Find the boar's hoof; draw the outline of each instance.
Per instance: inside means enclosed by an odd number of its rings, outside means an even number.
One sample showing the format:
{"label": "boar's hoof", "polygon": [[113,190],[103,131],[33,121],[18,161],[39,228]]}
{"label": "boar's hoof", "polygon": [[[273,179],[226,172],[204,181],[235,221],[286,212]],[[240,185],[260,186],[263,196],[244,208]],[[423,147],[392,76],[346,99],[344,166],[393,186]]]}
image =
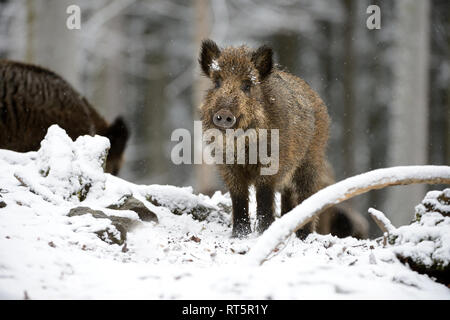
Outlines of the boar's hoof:
{"label": "boar's hoof", "polygon": [[296,231],[296,235],[299,239],[304,240],[313,230],[313,225],[310,223],[308,223],[302,228]]}
{"label": "boar's hoof", "polygon": [[258,219],[256,229],[259,234],[261,234],[266,230],[267,230],[270,225],[274,222],[274,220],[273,216],[269,216],[262,219]]}
{"label": "boar's hoof", "polygon": [[251,229],[250,224],[243,224],[239,225],[234,225],[233,227],[232,234],[232,238],[243,238],[250,234],[251,233]]}

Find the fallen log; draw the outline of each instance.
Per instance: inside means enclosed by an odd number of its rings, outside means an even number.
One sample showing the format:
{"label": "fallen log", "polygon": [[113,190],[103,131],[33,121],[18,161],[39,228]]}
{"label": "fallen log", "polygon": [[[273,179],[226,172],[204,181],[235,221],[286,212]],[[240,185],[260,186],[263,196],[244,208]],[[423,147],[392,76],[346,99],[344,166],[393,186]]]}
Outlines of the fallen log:
{"label": "fallen log", "polygon": [[450,166],[428,166],[403,166],[379,169],[351,177],[323,189],[310,197],[279,219],[274,222],[259,239],[247,255],[248,263],[252,265],[261,265],[271,253],[293,233],[305,225],[318,215],[328,208],[354,197],[372,190],[384,188],[390,186],[416,184],[450,184]]}

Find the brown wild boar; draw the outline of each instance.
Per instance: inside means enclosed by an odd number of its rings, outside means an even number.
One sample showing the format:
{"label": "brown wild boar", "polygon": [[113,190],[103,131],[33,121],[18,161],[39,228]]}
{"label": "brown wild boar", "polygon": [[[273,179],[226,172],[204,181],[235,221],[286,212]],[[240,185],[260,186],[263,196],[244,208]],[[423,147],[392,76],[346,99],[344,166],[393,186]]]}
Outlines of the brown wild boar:
{"label": "brown wild boar", "polygon": [[[323,182],[328,174],[325,151],[328,138],[329,118],[326,106],[318,95],[301,79],[280,69],[273,61],[271,48],[265,46],[252,50],[245,46],[220,49],[212,40],[203,40],[199,60],[203,73],[212,80],[214,86],[208,90],[201,107],[201,116],[204,129],[216,128],[221,130],[230,129],[279,129],[279,171],[272,175],[260,175],[261,164],[219,164],[218,169],[230,192],[233,209],[233,225],[232,236],[237,237],[244,236],[251,232],[248,208],[249,185],[254,185],[256,190],[257,212],[257,232],[263,232],[274,220],[274,192],[281,191],[281,214],[285,213],[325,186]],[[315,221],[296,233],[302,238],[315,229]]]}
{"label": "brown wild boar", "polygon": [[110,125],[100,116],[84,97],[77,92],[63,79],[53,72],[38,66],[5,60],[0,60],[0,149],[7,149],[20,152],[34,151],[39,149],[41,141],[44,137],[49,126],[56,124],[65,129],[68,135],[74,140],[81,135],[101,135],[109,138],[111,145],[108,155],[106,166],[106,171],[116,175],[121,167],[123,155],[129,133],[123,120],[120,116]]}

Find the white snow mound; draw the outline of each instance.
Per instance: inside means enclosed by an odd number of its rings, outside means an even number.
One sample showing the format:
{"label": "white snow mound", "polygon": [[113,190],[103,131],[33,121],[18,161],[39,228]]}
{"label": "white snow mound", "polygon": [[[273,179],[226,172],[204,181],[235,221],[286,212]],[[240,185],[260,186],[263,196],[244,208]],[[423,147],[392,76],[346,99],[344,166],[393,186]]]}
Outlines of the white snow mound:
{"label": "white snow mound", "polygon": [[[51,126],[38,152],[20,153],[0,149],[0,299],[236,299],[450,299],[450,289],[427,276],[419,274],[400,262],[390,246],[383,247],[380,240],[339,239],[329,235],[311,234],[304,242],[293,237],[262,266],[250,266],[244,262],[247,254],[258,238],[255,233],[246,239],[231,239],[230,215],[231,202],[228,194],[217,193],[212,197],[194,194],[191,187],[183,188],[153,185],[136,185],[103,172],[103,167],[109,144],[107,138],[84,136],[73,142],[61,128]],[[105,209],[109,205],[120,202],[125,195],[132,195],[158,216],[159,223],[145,222],[129,233],[125,245],[111,244],[101,240],[95,232],[112,226],[108,219],[96,219],[91,214],[69,217],[68,213],[73,207],[83,206],[102,211],[108,215],[117,210]],[[123,209],[121,215],[138,221],[137,213]],[[253,193],[250,206],[252,222],[256,219]]]}

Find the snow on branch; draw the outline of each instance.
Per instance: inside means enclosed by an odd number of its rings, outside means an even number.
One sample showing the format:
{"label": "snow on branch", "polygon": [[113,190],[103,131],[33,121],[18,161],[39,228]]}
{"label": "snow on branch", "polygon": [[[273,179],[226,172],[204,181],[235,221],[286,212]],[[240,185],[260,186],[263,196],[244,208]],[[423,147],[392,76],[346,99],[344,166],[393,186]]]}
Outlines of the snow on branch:
{"label": "snow on branch", "polygon": [[302,202],[302,203],[273,223],[260,238],[250,251],[247,257],[249,264],[256,265],[262,264],[273,250],[293,233],[311,221],[313,217],[319,214],[328,208],[333,206],[353,197],[367,192],[371,190],[384,188],[389,186],[428,183],[429,184],[450,184],[450,166],[430,166],[403,166],[379,169],[351,177],[323,189]]}
{"label": "snow on branch", "polygon": [[388,233],[388,234],[392,233],[395,229],[390,220],[385,216],[383,212],[380,211],[373,208],[369,208],[368,212],[373,219],[376,223],[383,233]]}

